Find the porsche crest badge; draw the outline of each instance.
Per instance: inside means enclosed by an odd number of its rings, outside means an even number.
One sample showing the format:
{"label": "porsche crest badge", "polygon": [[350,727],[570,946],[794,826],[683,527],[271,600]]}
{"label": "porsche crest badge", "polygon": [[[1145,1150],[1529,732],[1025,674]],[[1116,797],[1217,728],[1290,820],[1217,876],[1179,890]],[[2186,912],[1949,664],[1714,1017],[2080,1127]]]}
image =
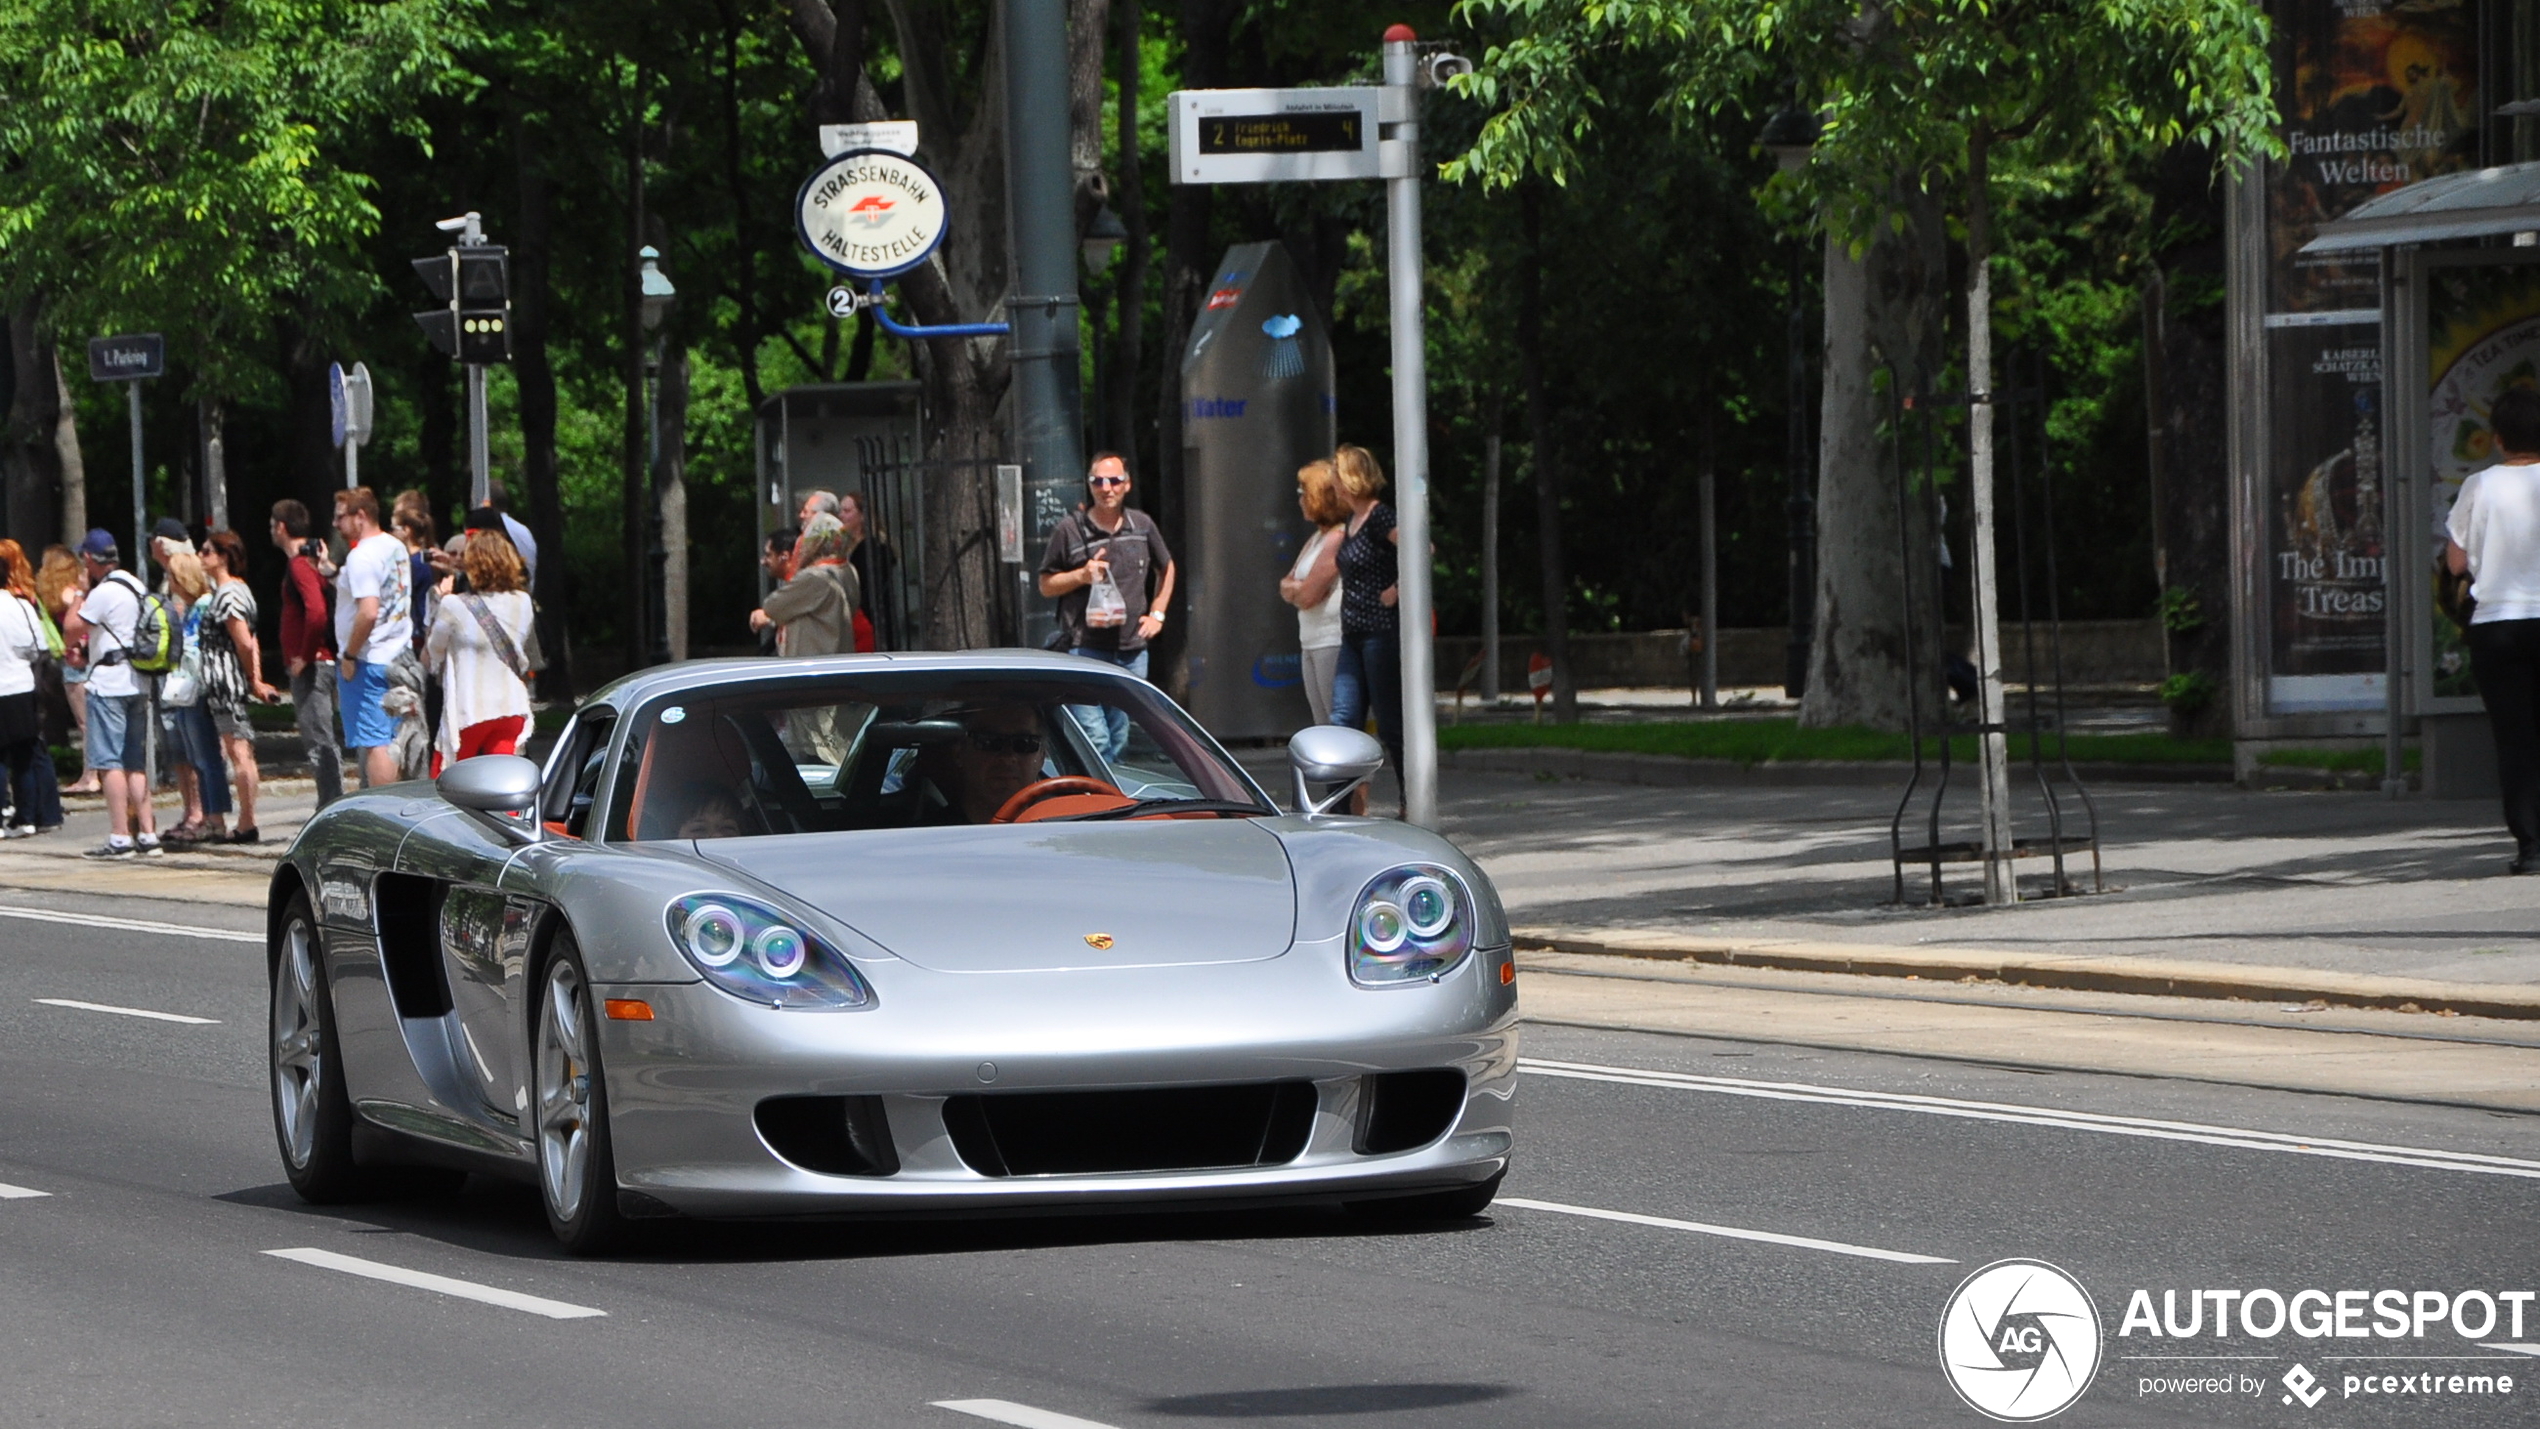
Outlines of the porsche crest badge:
{"label": "porsche crest badge", "polygon": [[1090,947],[1097,950],[1108,950],[1113,947],[1115,939],[1110,933],[1096,932],[1083,935],[1083,941]]}

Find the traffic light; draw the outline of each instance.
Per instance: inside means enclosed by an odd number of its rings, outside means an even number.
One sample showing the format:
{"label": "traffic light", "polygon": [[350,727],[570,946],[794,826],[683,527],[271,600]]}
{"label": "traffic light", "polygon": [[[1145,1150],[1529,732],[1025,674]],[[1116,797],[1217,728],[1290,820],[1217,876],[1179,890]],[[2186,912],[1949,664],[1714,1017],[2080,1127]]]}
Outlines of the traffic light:
{"label": "traffic light", "polygon": [[413,260],[413,266],[435,298],[446,306],[413,315],[436,349],[466,364],[507,363],[511,357],[509,322],[507,250],[501,246],[476,244],[452,248],[440,255]]}

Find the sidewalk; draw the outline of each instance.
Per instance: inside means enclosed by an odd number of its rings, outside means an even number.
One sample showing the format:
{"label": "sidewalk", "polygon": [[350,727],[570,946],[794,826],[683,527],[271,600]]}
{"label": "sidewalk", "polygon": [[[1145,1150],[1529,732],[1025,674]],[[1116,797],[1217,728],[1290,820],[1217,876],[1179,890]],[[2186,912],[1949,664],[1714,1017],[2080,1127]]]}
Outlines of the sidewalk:
{"label": "sidewalk", "polygon": [[[102,796],[66,796],[64,828],[46,835],[0,843],[0,896],[16,891],[41,890],[137,896],[245,906],[262,906],[272,868],[316,807],[314,781],[305,777],[266,778],[257,801],[261,842],[248,846],[212,846],[120,861],[91,861],[80,854],[105,842],[107,823]],[[159,829],[171,828],[182,816],[181,801],[173,791],[162,791],[153,803]]]}
{"label": "sidewalk", "polygon": [[[1440,779],[1443,828],[1491,871],[1525,947],[1684,961],[2200,997],[2306,1001],[2495,1017],[2540,1018],[2540,881],[2502,876],[2512,847],[2490,802],[2391,801],[2375,793],[2262,793],[2193,785],[2096,788],[2107,893],[2002,907],[1896,908],[1887,833],[1901,789],[1879,785],[1668,789],[1456,769]],[[1973,865],[1948,865],[1952,896],[1977,888]],[[2032,890],[2046,882],[2043,860],[2023,860],[2021,871]],[[2043,817],[2023,808],[2021,833],[2043,832]],[[1919,899],[1928,883],[1909,868],[1907,895]],[[2072,867],[2085,889],[2091,876],[2086,853]]]}

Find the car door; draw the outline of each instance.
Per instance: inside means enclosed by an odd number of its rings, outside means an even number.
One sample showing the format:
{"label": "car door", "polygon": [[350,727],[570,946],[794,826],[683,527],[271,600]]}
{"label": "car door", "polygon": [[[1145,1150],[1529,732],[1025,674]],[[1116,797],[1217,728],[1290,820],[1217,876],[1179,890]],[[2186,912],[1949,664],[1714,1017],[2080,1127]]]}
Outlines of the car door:
{"label": "car door", "polygon": [[451,1069],[465,1093],[452,1109],[486,1116],[502,1129],[515,1129],[524,1101],[525,1038],[520,989],[535,905],[507,898],[500,890],[502,872],[518,846],[482,815],[453,809],[424,823],[399,851],[398,873],[423,884],[425,897],[417,911],[429,920],[433,959],[447,993],[446,1033]]}

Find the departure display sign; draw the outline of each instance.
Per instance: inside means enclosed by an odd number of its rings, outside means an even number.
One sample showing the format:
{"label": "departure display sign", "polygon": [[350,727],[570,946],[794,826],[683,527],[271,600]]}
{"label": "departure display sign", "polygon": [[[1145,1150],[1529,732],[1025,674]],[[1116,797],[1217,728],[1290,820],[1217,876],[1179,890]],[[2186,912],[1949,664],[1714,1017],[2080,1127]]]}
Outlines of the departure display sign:
{"label": "departure display sign", "polygon": [[1383,91],[1376,87],[1331,87],[1327,88],[1176,91],[1169,98],[1170,169],[1175,183],[1246,183],[1384,178],[1387,149],[1401,147],[1382,142],[1379,110]]}
{"label": "departure display sign", "polygon": [[1357,152],[1365,147],[1365,131],[1357,112],[1211,116],[1199,122],[1201,154],[1266,154]]}

